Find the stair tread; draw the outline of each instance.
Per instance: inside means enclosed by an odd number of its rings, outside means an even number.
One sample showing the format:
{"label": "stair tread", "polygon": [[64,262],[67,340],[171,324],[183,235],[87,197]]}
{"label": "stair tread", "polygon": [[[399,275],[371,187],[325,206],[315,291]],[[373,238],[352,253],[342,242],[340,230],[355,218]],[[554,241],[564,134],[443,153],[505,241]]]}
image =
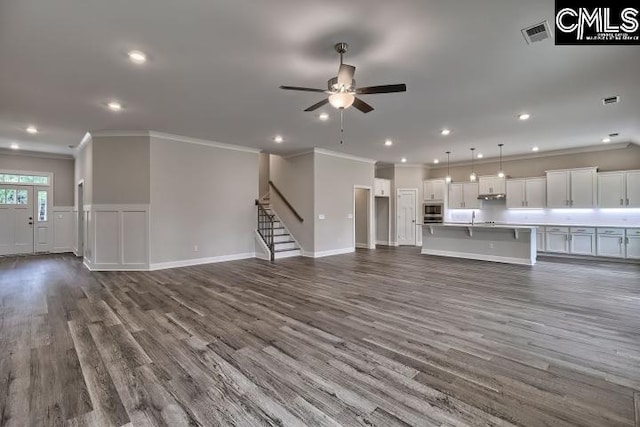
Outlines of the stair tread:
{"label": "stair tread", "polygon": [[295,240],[289,240],[287,241],[277,241],[273,243],[275,244],[285,244],[296,243]]}
{"label": "stair tread", "polygon": [[276,253],[284,252],[295,251],[300,250],[300,248],[290,248],[288,249],[281,249],[273,251]]}

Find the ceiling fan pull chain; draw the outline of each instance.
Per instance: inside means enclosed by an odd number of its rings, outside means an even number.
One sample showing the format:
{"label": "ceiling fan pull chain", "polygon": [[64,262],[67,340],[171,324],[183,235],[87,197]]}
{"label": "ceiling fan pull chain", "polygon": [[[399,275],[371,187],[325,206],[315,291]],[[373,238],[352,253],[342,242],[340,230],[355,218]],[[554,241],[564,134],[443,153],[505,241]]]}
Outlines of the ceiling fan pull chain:
{"label": "ceiling fan pull chain", "polygon": [[340,144],[343,145],[344,143],[344,109],[340,109],[341,128],[340,130],[341,134]]}

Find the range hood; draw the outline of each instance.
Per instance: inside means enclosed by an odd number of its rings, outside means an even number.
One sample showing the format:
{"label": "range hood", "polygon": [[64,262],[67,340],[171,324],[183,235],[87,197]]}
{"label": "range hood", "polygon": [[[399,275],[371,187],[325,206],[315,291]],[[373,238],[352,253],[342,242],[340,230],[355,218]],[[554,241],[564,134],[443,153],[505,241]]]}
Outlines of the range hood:
{"label": "range hood", "polygon": [[477,199],[480,200],[505,200],[506,198],[506,194],[504,193],[497,193],[495,194],[482,194],[478,195]]}

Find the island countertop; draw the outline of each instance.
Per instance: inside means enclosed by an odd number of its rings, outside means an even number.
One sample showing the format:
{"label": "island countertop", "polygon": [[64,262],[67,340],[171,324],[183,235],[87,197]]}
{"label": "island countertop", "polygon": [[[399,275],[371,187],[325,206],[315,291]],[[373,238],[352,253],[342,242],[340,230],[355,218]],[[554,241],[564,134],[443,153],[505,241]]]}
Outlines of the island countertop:
{"label": "island countertop", "polygon": [[477,228],[498,229],[502,229],[515,230],[513,229],[526,230],[537,229],[539,226],[531,225],[520,225],[498,224],[490,224],[480,223],[476,224],[466,223],[435,223],[433,224],[420,224],[421,226],[426,227],[443,227],[466,228]]}

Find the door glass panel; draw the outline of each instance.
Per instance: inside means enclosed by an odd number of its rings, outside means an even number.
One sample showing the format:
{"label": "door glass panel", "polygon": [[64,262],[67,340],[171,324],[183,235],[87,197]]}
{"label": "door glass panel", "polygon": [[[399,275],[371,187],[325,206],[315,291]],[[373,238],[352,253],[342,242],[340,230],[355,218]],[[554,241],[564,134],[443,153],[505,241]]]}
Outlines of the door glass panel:
{"label": "door glass panel", "polygon": [[47,200],[48,192],[46,191],[38,191],[38,221],[41,222],[46,222],[47,220]]}
{"label": "door glass panel", "polygon": [[29,184],[34,182],[34,177],[32,176],[28,176],[23,175],[19,176],[19,182],[21,183],[25,183]]}
{"label": "door glass panel", "polygon": [[36,184],[48,185],[48,177],[44,176],[34,176],[33,179],[33,183]]}
{"label": "door glass panel", "polygon": [[16,204],[16,190],[14,189],[7,189],[6,192],[6,204]]}
{"label": "door glass panel", "polygon": [[16,200],[17,200],[17,204],[24,205],[26,205],[28,202],[28,191],[26,190],[18,190]]}
{"label": "door glass panel", "polygon": [[0,204],[6,204],[6,190],[4,189],[0,189]]}
{"label": "door glass panel", "polygon": [[0,182],[4,182],[5,176],[4,174],[0,174]]}
{"label": "door glass panel", "polygon": [[19,181],[19,176],[17,175],[8,175],[8,174],[4,176],[5,182],[12,183],[18,183]]}

